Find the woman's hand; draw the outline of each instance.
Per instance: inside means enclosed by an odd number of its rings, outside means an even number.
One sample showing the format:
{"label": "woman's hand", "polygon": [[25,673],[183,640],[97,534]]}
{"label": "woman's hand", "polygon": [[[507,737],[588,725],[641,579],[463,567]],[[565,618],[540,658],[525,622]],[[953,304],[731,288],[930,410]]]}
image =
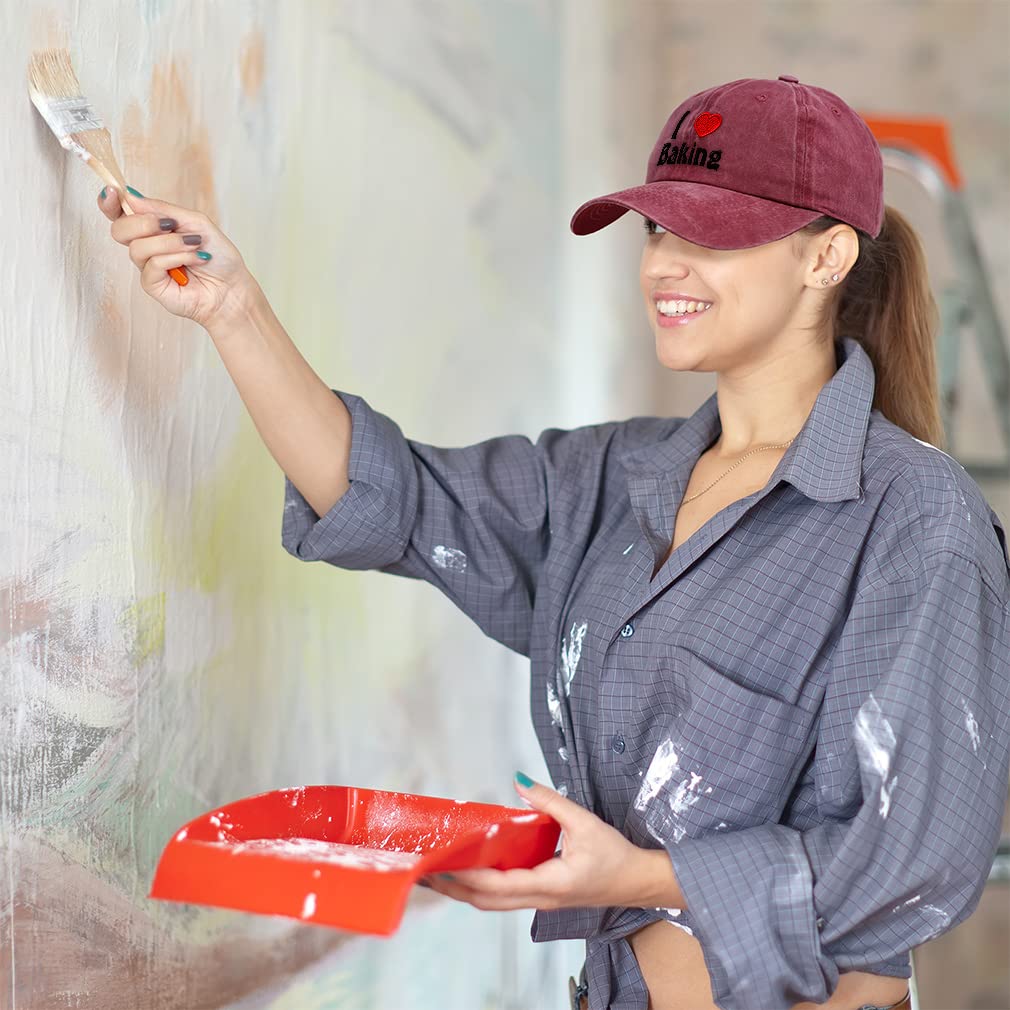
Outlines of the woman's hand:
{"label": "woman's hand", "polygon": [[[128,247],[131,260],[141,273],[141,288],[173,314],[189,318],[207,328],[241,319],[261,290],[247,268],[239,251],[205,214],[159,200],[126,194],[133,216],[123,213],[119,190],[111,185],[105,188],[106,198],[98,197],[99,208],[112,221],[111,234],[116,241]],[[171,267],[185,266],[190,282],[182,287],[167,272]],[[184,235],[200,236],[200,244],[185,244]],[[197,255],[201,251],[211,254],[209,259]]]}
{"label": "woman's hand", "polygon": [[516,790],[531,806],[552,816],[562,827],[561,854],[530,869],[499,870],[490,868],[451,871],[450,880],[437,873],[425,879],[432,889],[483,910],[554,909],[567,907],[636,905],[645,894],[649,883],[646,852],[594,814],[546,785],[535,783],[529,788],[515,782]]}

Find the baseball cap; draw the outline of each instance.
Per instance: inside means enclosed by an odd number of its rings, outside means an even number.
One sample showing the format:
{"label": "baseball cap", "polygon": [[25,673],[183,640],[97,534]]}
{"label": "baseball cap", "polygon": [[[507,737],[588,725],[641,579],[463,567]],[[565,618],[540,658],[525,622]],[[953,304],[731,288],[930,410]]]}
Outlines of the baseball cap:
{"label": "baseball cap", "polygon": [[594,198],[581,205],[571,219],[570,229],[577,235],[593,233],[633,210],[692,243],[716,249],[746,248],[781,239],[826,213],[877,238],[884,219],[883,160],[879,145],[865,121],[837,95],[821,87],[801,83],[795,76],[784,74],[775,79],[743,78],[715,86],[690,96],[671,113],[650,154],[644,184]]}

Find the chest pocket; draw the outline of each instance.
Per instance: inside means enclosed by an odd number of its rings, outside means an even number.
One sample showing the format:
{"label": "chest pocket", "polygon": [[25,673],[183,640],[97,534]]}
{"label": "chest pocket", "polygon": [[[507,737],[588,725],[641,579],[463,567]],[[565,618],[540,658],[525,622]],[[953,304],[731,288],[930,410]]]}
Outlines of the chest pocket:
{"label": "chest pocket", "polygon": [[664,696],[674,702],[652,725],[642,767],[639,789],[628,812],[626,832],[642,844],[666,844],[714,830],[730,830],[778,820],[815,743],[816,714],[742,684],[718,670],[683,645],[666,646],[660,655],[658,675],[667,680]]}

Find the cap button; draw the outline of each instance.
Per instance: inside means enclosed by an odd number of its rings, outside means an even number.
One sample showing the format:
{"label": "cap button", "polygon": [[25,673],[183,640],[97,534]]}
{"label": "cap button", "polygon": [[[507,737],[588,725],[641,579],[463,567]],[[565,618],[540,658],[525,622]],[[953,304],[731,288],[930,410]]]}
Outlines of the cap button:
{"label": "cap button", "polygon": [[790,75],[779,75],[778,79],[784,81],[794,83],[799,83],[798,78],[794,76]]}

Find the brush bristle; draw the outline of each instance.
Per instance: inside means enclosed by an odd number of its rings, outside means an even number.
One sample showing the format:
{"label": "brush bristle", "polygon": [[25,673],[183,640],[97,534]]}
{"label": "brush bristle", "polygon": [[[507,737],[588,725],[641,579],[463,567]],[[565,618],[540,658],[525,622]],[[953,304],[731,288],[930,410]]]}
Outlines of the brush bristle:
{"label": "brush bristle", "polygon": [[73,68],[69,52],[66,48],[55,49],[51,48],[33,51],[28,70],[28,80],[31,89],[47,99],[82,97],[80,84]]}

